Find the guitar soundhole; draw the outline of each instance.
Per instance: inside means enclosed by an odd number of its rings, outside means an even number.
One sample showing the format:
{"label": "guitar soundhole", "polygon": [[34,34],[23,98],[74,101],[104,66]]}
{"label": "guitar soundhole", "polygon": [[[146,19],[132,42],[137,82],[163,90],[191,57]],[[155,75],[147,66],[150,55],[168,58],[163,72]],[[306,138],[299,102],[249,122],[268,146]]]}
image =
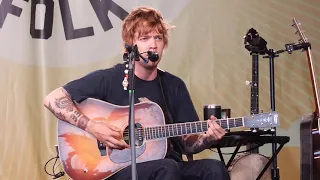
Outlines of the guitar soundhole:
{"label": "guitar soundhole", "polygon": [[[142,146],[143,144],[144,138],[144,134],[143,129],[141,124],[137,123],[136,125],[135,123],[135,133],[136,131],[135,138],[136,138],[135,145],[138,146]],[[106,150],[106,146],[101,142],[97,140],[98,149],[99,149],[101,156],[106,156],[107,151]],[[129,127],[127,127],[124,131],[123,136],[124,140],[127,144],[131,144],[129,143],[130,139],[129,132]]]}
{"label": "guitar soundhole", "polygon": [[[143,145],[144,137],[144,133],[142,125],[138,123],[136,123],[135,126],[135,146],[141,146]],[[123,138],[124,136],[124,141],[128,144],[130,144],[129,127],[126,127],[124,131]]]}

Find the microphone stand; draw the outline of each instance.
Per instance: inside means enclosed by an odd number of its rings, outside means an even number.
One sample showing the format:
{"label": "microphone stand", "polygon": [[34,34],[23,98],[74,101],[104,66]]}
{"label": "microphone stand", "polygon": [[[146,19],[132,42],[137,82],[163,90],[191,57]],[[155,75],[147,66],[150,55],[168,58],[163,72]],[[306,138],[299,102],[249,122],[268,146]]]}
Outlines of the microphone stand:
{"label": "microphone stand", "polygon": [[[139,61],[139,58],[142,58],[145,63],[148,63],[149,60],[148,60],[141,55],[138,50],[137,45],[132,46],[126,45],[126,50],[127,48],[128,53],[125,53],[123,57],[125,62],[127,62],[126,67],[129,69],[125,71],[126,75],[126,76],[123,82],[124,89],[127,90],[127,86],[128,86],[129,96],[129,118],[128,122],[129,126],[129,140],[131,151],[131,170],[132,180],[136,180],[138,177],[137,178],[136,161],[136,151],[135,144],[136,146],[135,121],[135,117],[134,108],[135,100],[134,102],[135,96],[135,91],[134,80],[135,62],[133,61]],[[129,82],[127,80],[128,78]]]}
{"label": "microphone stand", "polygon": [[[268,54],[267,56],[263,56],[263,58],[269,58],[270,76],[270,94],[271,110],[274,111],[275,111],[275,91],[274,68],[274,59],[275,57],[279,57],[278,53],[273,50],[274,49],[269,49]],[[279,167],[278,169],[277,162],[277,158],[274,158],[273,161],[273,166],[271,172],[271,176],[272,180],[279,180],[280,178]],[[277,143],[276,141],[272,143],[272,155],[274,155],[276,153],[277,149]],[[274,138],[276,135],[276,127],[272,127],[271,130],[273,132],[272,135]]]}
{"label": "microphone stand", "polygon": [[135,57],[139,56],[139,53],[136,45],[134,46],[127,46],[126,48],[128,52],[127,62],[128,64],[126,65],[128,69],[126,78],[129,80],[129,83],[123,86],[128,85],[129,97],[129,139],[131,151],[131,170],[132,180],[136,180],[137,179],[136,160],[135,135],[136,137],[135,130],[135,123],[134,104],[135,94],[134,81],[135,61],[139,60],[140,59]]}
{"label": "microphone stand", "polygon": [[[275,111],[275,93],[274,67],[274,58],[279,56],[280,53],[287,52],[290,54],[294,51],[297,50],[301,49],[305,49],[312,46],[311,45],[310,43],[301,43],[299,44],[287,44],[285,45],[285,49],[276,51],[275,53],[273,49],[269,49],[267,53],[268,54],[267,56],[263,56],[263,58],[269,58],[270,74],[270,94],[271,110],[274,111]],[[273,162],[272,173],[271,171],[272,180],[279,180],[280,178],[280,174],[279,169],[277,165],[277,158],[274,158]],[[273,156],[276,152],[277,148],[277,142],[273,142],[272,145],[272,152]],[[272,134],[272,136],[276,136],[276,127],[272,127],[274,128],[271,128]]]}

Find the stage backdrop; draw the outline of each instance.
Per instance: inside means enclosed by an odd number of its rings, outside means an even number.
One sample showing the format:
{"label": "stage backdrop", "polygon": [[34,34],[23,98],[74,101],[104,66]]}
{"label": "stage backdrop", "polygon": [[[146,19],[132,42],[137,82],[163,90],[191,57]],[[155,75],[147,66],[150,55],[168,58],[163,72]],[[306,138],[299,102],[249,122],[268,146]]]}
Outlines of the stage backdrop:
{"label": "stage backdrop", "polygon": [[[162,12],[166,20],[177,27],[170,33],[170,41],[160,65],[161,68],[179,76],[185,81],[200,117],[203,118],[203,105],[210,103],[221,104],[223,108],[230,108],[232,117],[250,115],[250,87],[245,82],[251,80],[252,66],[251,56],[244,46],[243,37],[251,27],[255,28],[268,43],[268,47],[277,50],[283,49],[285,44],[297,42],[298,38],[292,25],[292,18],[296,17],[301,23],[312,46],[316,69],[319,79],[320,57],[320,30],[320,0],[270,0],[266,1],[244,0],[240,1],[234,0],[177,0],[173,1],[149,0],[29,0],[0,0],[0,112],[1,116],[0,135],[0,180],[25,179],[36,180],[53,179],[44,172],[44,165],[48,160],[56,155],[55,145],[57,144],[57,119],[43,107],[43,99],[49,92],[73,79],[81,77],[94,70],[109,67],[122,61],[121,46],[121,22],[133,8],[142,5],[152,6]],[[278,163],[282,179],[299,179],[300,169],[299,125],[301,118],[314,110],[314,103],[306,53],[296,51],[290,55],[285,52],[275,59],[275,79],[276,109],[280,114],[281,127],[277,128],[277,135],[290,136],[290,140],[279,154]],[[261,56],[259,60],[260,80],[260,110],[270,111],[269,61]],[[210,158],[220,158],[215,151],[206,150],[194,156],[195,159]],[[267,156],[271,156],[271,144],[261,147],[260,152]],[[226,153],[232,152],[234,148],[222,149]],[[51,173],[52,162],[47,169]],[[56,171],[62,170],[60,165]],[[62,179],[68,179],[65,175]]]}

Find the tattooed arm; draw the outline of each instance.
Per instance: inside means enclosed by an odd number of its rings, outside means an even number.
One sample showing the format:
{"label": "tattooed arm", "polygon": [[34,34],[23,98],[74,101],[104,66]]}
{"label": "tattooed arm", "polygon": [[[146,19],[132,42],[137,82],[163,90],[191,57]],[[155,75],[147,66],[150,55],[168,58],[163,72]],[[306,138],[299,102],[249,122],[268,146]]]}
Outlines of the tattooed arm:
{"label": "tattooed arm", "polygon": [[64,88],[61,87],[51,92],[45,99],[44,102],[44,106],[54,114],[58,118],[76,126],[90,133],[95,136],[98,140],[102,142],[106,145],[111,148],[117,149],[121,149],[129,147],[129,145],[125,143],[122,139],[121,129],[104,122],[93,121],[79,111],[73,103],[72,99],[68,93]]}
{"label": "tattooed arm", "polygon": [[183,139],[183,147],[185,148],[185,152],[188,154],[195,154],[200,152],[208,148],[212,145],[214,141],[212,140],[207,136],[203,134],[199,134],[201,135],[189,135],[183,136],[182,141]]}
{"label": "tattooed arm", "polygon": [[209,127],[207,132],[204,134],[189,135],[183,136],[182,140],[183,146],[185,149],[185,153],[188,154],[193,154],[198,153],[208,148],[217,140],[219,140],[225,135],[226,131],[222,128],[213,120],[217,119],[213,116],[211,116],[210,120],[208,120]]}
{"label": "tattooed arm", "polygon": [[44,106],[49,110],[59,119],[63,120],[80,128],[84,130],[86,130],[88,122],[89,122],[89,118],[82,114],[76,107],[73,103],[70,96],[66,90],[64,88],[60,87],[52,92],[45,98],[44,102]]}

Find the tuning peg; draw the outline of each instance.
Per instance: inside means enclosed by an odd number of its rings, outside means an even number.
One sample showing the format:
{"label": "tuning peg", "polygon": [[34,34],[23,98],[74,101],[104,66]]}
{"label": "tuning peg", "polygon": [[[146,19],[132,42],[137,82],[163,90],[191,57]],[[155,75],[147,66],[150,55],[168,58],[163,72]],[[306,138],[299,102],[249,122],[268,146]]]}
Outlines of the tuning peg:
{"label": "tuning peg", "polygon": [[251,85],[252,83],[252,81],[246,81],[246,85]]}

